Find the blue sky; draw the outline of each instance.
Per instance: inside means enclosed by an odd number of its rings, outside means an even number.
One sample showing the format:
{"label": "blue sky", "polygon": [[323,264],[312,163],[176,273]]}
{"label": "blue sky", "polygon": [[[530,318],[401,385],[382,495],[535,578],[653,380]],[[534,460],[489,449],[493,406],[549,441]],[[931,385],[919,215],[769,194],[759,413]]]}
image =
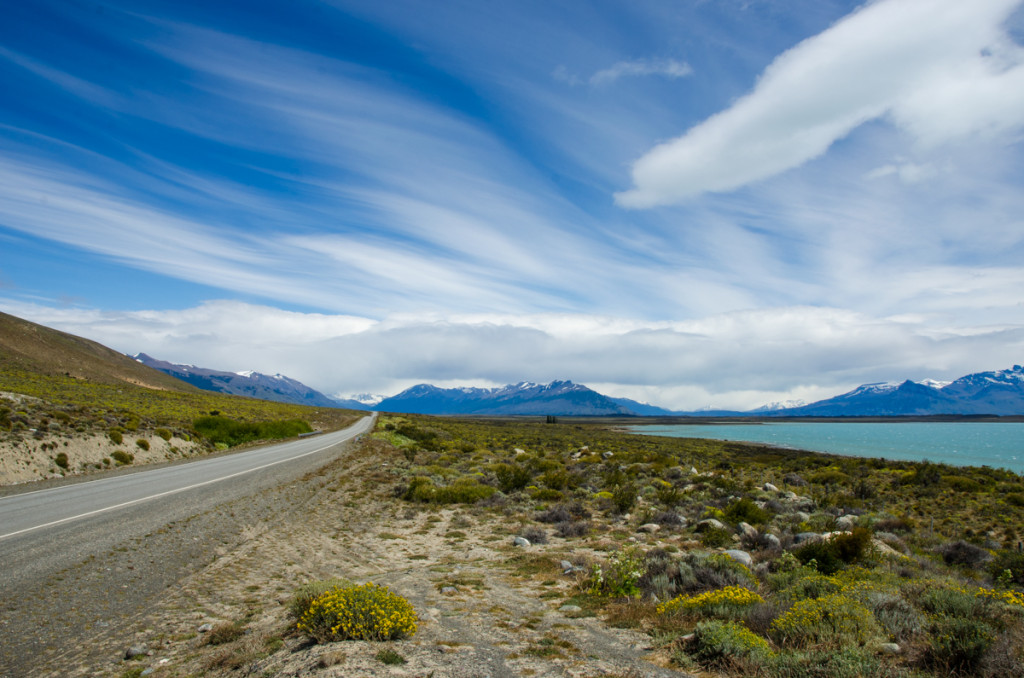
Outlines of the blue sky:
{"label": "blue sky", "polygon": [[607,392],[678,408],[753,407],[774,400],[822,398],[868,381],[954,377],[1022,362],[1024,343],[1024,11],[1019,0],[883,0],[865,4],[826,1],[516,2],[50,2],[39,0],[9,7],[0,38],[0,309],[134,353],[222,369],[287,373],[329,394],[392,393],[415,383],[492,385],[569,378]]}

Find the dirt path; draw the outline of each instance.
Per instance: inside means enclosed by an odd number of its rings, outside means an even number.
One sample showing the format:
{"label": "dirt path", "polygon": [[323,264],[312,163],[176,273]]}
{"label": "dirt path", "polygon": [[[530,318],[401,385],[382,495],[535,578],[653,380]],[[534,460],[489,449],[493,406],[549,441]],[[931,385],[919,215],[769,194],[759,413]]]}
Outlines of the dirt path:
{"label": "dirt path", "polygon": [[[648,637],[633,631],[608,628],[598,619],[558,610],[575,586],[575,578],[562,573],[556,563],[573,555],[573,548],[557,538],[545,546],[513,547],[510,539],[518,523],[498,512],[468,509],[426,510],[389,498],[388,491],[395,483],[384,448],[368,442],[359,451],[263,499],[261,511],[230,506],[217,520],[234,524],[235,534],[214,548],[208,564],[193,571],[155,597],[150,607],[121,621],[112,632],[98,633],[86,649],[68,648],[47,656],[46,669],[32,675],[86,675],[219,676],[450,676],[454,677],[571,676],[682,676],[661,666],[667,658],[650,651]],[[303,582],[331,577],[384,584],[412,602],[421,620],[414,638],[389,644],[350,642],[310,646],[304,637],[292,631],[286,608],[293,591]],[[213,646],[199,628],[203,624],[227,628],[228,622],[245,631],[238,638]],[[405,664],[388,666],[375,657],[384,646],[404,657]],[[152,653],[127,662],[121,658],[129,646],[143,646]],[[145,544],[144,552],[151,559],[158,544]]]}

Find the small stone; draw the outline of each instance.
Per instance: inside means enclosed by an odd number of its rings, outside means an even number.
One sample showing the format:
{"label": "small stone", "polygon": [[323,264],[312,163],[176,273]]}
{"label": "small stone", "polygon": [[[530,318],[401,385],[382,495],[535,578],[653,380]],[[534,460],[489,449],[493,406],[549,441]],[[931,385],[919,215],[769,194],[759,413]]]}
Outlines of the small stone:
{"label": "small stone", "polygon": [[520,455],[526,454],[526,451],[520,448],[514,448],[514,451],[517,456]]}
{"label": "small stone", "polygon": [[778,492],[779,488],[771,483],[767,482],[763,485],[763,491],[774,492]]}
{"label": "small stone", "polygon": [[516,536],[513,541],[514,546],[521,547],[529,547],[531,544],[531,542],[525,538],[520,536]]}
{"label": "small stone", "polygon": [[197,629],[199,633],[207,633],[212,631],[213,627],[211,623],[205,623],[201,625]]}
{"label": "small stone", "polygon": [[699,474],[698,470],[694,467],[692,465],[689,471],[690,475],[699,475]]}
{"label": "small stone", "polygon": [[901,653],[901,648],[899,644],[895,643],[885,643],[880,646],[880,650],[885,654],[893,655]]}
{"label": "small stone", "polygon": [[612,458],[614,455],[611,451],[607,451],[602,454],[603,459],[607,459]]}
{"label": "small stone", "polygon": [[445,586],[439,591],[443,595],[450,596],[458,593],[458,589],[453,586]]}
{"label": "small stone", "polygon": [[125,651],[124,656],[125,660],[132,659],[138,657],[147,655],[148,649],[144,646],[131,646]]}
{"label": "small stone", "polygon": [[661,529],[659,524],[654,523],[647,523],[642,525],[637,528],[637,532],[646,533],[656,533]]}
{"label": "small stone", "polygon": [[725,550],[725,554],[737,562],[748,567],[752,566],[753,563],[751,555],[745,551],[734,549]]}
{"label": "small stone", "polygon": [[566,560],[561,560],[559,564],[560,568],[564,571],[573,569],[573,564]]}
{"label": "small stone", "polygon": [[578,613],[582,611],[582,609],[580,606],[569,604],[565,604],[567,605],[562,605],[559,609],[560,612],[569,613]]}

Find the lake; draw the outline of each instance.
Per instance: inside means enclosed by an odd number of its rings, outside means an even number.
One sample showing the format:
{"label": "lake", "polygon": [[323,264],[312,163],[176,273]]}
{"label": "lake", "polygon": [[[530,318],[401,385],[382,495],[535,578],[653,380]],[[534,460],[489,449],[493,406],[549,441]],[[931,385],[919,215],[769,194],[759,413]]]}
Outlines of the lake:
{"label": "lake", "polygon": [[901,422],[873,423],[838,422],[771,422],[759,424],[732,424],[638,425],[628,427],[631,432],[650,435],[755,442],[781,447],[825,452],[849,456],[876,457],[897,460],[919,461],[926,460],[962,466],[987,466],[1007,469],[1024,475],[1024,422]]}

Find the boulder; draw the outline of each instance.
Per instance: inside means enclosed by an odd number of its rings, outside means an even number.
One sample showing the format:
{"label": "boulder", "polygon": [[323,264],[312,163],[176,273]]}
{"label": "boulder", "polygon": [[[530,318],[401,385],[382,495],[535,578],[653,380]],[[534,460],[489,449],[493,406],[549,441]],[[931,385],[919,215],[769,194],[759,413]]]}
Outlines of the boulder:
{"label": "boulder", "polygon": [[147,655],[151,653],[146,646],[131,646],[124,652],[124,658],[128,660],[138,657]]}
{"label": "boulder", "polygon": [[774,492],[778,492],[779,488],[771,483],[767,482],[763,485],[763,491]]}
{"label": "boulder", "polygon": [[654,533],[658,532],[661,528],[659,524],[653,523],[647,523],[642,525],[637,528],[637,532],[646,533]]}
{"label": "boulder", "polygon": [[781,548],[781,541],[777,536],[773,534],[768,533],[763,535],[763,539],[769,548]]}
{"label": "boulder", "polygon": [[844,515],[837,519],[836,524],[838,529],[844,531],[850,531],[857,523],[857,517],[853,515]]}
{"label": "boulder", "polygon": [[882,653],[890,655],[895,655],[901,653],[901,647],[896,643],[882,643],[879,647]]}
{"label": "boulder", "polygon": [[529,547],[531,544],[531,542],[525,538],[518,536],[513,539],[514,546],[521,547]]}
{"label": "boulder", "polygon": [[699,521],[697,527],[698,531],[704,531],[710,529],[726,529],[725,525],[719,520],[712,518],[707,518]]}
{"label": "boulder", "polygon": [[740,531],[744,537],[751,539],[757,539],[759,535],[758,530],[751,525],[745,522],[740,522],[739,527]]}
{"label": "boulder", "polygon": [[752,557],[745,551],[734,549],[725,550],[725,554],[734,560],[748,567],[753,565]]}

